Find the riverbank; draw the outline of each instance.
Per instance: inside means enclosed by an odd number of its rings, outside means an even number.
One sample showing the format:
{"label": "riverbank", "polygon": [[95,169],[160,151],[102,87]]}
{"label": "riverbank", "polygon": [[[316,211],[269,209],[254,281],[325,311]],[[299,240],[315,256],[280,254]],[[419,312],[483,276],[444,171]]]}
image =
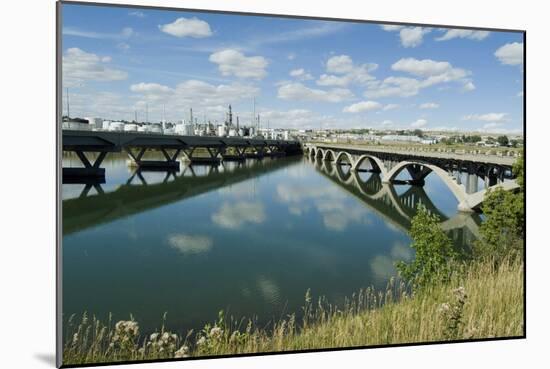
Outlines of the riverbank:
{"label": "riverbank", "polygon": [[469,266],[466,272],[453,277],[450,282],[436,284],[413,294],[407,293],[404,286],[391,284],[385,293],[375,293],[367,289],[351,297],[344,307],[336,308],[322,299],[314,299],[308,291],[300,320],[293,314],[274,324],[270,330],[255,326],[252,321],[235,321],[220,314],[219,319],[199,332],[190,332],[184,335],[166,331],[162,328],[157,332],[149,332],[145,335],[139,331],[139,323],[132,320],[103,323],[86,316],[79,322],[69,319],[63,356],[63,365],[134,360],[147,360],[250,353],[255,353],[423,342],[501,337],[520,337],[524,331],[523,276],[523,262],[517,259],[510,262],[501,262],[496,269],[491,261],[477,262]]}

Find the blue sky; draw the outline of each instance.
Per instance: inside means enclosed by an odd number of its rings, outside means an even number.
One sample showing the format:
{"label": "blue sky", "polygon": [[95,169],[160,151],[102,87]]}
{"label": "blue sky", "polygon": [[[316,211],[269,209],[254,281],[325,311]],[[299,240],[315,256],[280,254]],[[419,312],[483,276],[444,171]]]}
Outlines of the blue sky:
{"label": "blue sky", "polygon": [[[244,125],[252,121],[253,97],[263,126],[295,128],[411,128],[521,133],[523,122],[523,34],[510,32],[492,32],[405,26],[383,26],[375,24],[293,19],[267,17],[64,4],[62,17],[63,86],[69,88],[71,116],[96,116],[108,119],[133,119],[136,111],[140,122],[144,120],[147,106],[150,121],[160,121],[164,110],[169,122],[187,118],[190,106],[199,120],[222,121],[229,103]],[[66,114],[66,90],[63,90],[63,110]]]}

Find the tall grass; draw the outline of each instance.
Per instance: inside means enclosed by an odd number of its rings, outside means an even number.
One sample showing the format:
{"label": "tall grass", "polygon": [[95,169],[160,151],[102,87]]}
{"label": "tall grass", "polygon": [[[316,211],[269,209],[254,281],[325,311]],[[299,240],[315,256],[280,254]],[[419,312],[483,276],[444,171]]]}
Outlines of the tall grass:
{"label": "tall grass", "polygon": [[407,343],[513,336],[522,336],[524,331],[523,280],[523,262],[517,259],[499,263],[498,267],[490,260],[474,263],[464,272],[453,276],[449,282],[436,284],[411,294],[402,283],[391,282],[385,292],[376,292],[371,289],[362,290],[350,297],[342,307],[332,305],[322,297],[314,299],[307,290],[303,310],[273,323],[270,329],[257,327],[252,320],[235,320],[220,313],[218,319],[197,332],[191,331],[184,335],[167,331],[163,324],[159,332],[149,332],[145,335],[139,331],[139,324],[132,319],[113,324],[112,319],[104,323],[84,315],[77,323],[73,317],[68,318],[63,359],[64,365],[127,360],[145,360],[234,354]]}

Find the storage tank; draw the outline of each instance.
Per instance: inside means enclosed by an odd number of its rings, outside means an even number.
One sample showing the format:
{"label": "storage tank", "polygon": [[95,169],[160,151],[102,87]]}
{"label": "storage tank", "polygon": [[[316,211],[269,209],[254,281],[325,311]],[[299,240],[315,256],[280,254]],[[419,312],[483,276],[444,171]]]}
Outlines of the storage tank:
{"label": "storage tank", "polygon": [[111,122],[107,120],[104,120],[102,124],[102,129],[107,130],[111,129],[110,128],[110,124]]}
{"label": "storage tank", "polygon": [[138,128],[137,125],[132,123],[133,124],[125,124],[123,130],[126,132],[137,132]]}
{"label": "storage tank", "polygon": [[111,122],[109,126],[109,130],[112,131],[123,131],[124,129],[124,123],[122,122]]}

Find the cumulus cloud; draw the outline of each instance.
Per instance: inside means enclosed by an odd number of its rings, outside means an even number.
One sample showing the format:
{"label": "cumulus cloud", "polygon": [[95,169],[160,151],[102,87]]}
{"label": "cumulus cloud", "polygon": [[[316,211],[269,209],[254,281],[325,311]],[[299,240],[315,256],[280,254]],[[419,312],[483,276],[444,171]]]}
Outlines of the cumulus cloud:
{"label": "cumulus cloud", "polygon": [[420,105],[420,109],[435,109],[439,107],[439,104],[431,102],[427,103],[424,103]]}
{"label": "cumulus cloud", "polygon": [[78,48],[68,48],[63,56],[62,61],[63,82],[65,86],[73,86],[78,85],[86,81],[110,81],[123,80],[127,78],[128,74],[124,71],[108,67],[107,64],[111,61],[111,57],[101,57],[95,54],[86,52]]}
{"label": "cumulus cloud", "polygon": [[211,218],[214,223],[222,228],[235,229],[241,228],[243,225],[250,224],[262,224],[266,219],[265,211],[263,204],[259,202],[248,202],[243,201],[232,204],[228,203],[224,203],[217,212],[213,214]]}
{"label": "cumulus cloud", "polygon": [[192,235],[180,233],[181,234],[172,234],[168,236],[167,241],[170,246],[175,249],[184,254],[198,254],[210,251],[211,247],[212,249],[213,242],[211,238],[207,236],[197,235]]}
{"label": "cumulus cloud", "polygon": [[[404,58],[399,60],[391,66],[392,70],[409,74],[417,78],[407,77],[399,77],[391,76],[381,81],[371,81],[367,83],[367,90],[364,95],[369,98],[390,97],[388,96],[408,97],[417,95],[421,89],[439,84],[451,82],[461,82],[466,90],[471,81],[468,77],[472,72],[459,68],[453,67],[449,62],[426,59],[421,60],[413,58]],[[474,87],[472,82],[471,87]]]}
{"label": "cumulus cloud", "polygon": [[470,91],[472,91],[476,89],[476,87],[473,82],[469,81],[465,83],[463,87],[463,90],[467,92]]}
{"label": "cumulus cloud", "polygon": [[209,60],[214,63],[218,64],[218,68],[221,74],[225,76],[229,76],[233,75],[237,77],[244,78],[263,79],[267,74],[266,69],[268,62],[263,56],[255,56],[247,57],[237,50],[231,49],[226,49],[214,53],[210,55]]}
{"label": "cumulus cloud", "polygon": [[416,47],[422,44],[424,35],[430,32],[430,30],[425,28],[419,27],[408,27],[400,30],[400,37],[402,46],[407,48],[411,47]]}
{"label": "cumulus cloud", "polygon": [[356,113],[374,110],[378,110],[382,108],[382,104],[379,103],[374,101],[363,101],[345,107],[342,112],[351,113]]}
{"label": "cumulus cloud", "polygon": [[185,80],[172,87],[155,83],[145,83],[143,82],[131,85],[130,90],[135,93],[134,99],[137,99],[132,109],[143,110],[148,102],[159,102],[159,104],[148,104],[150,116],[161,113],[162,107],[161,102],[170,108],[170,114],[180,119],[188,112],[189,107],[193,107],[194,111],[198,114],[205,114],[209,115],[213,114],[221,116],[225,113],[228,104],[235,103],[244,99],[250,99],[258,94],[258,88],[252,85],[237,83],[215,85],[198,80]]}
{"label": "cumulus cloud", "polygon": [[170,35],[181,38],[186,37],[199,38],[203,38],[211,36],[212,32],[208,23],[195,17],[189,18],[180,17],[174,21],[174,22],[158,26],[161,31]]}
{"label": "cumulus cloud", "polygon": [[456,38],[463,38],[475,40],[483,40],[489,36],[490,32],[486,31],[478,31],[462,29],[449,29],[441,36],[435,39],[437,41],[445,41],[450,40]]}
{"label": "cumulus cloud", "polygon": [[474,114],[468,115],[463,117],[463,120],[479,121],[490,122],[501,122],[505,120],[507,115],[507,113],[488,113],[486,114]]}
{"label": "cumulus cloud", "polygon": [[430,29],[421,27],[409,27],[394,25],[384,25],[380,27],[386,31],[390,32],[394,32],[399,31],[400,42],[403,47],[409,48],[416,47],[422,44],[424,35],[430,32]]}
{"label": "cumulus cloud", "polygon": [[400,106],[397,104],[388,104],[384,106],[383,109],[385,111],[397,109]]}
{"label": "cumulus cloud", "polygon": [[513,42],[515,43],[508,43],[502,46],[496,50],[494,54],[501,63],[505,65],[522,65],[523,63],[524,46],[523,43]]}
{"label": "cumulus cloud", "polygon": [[300,83],[289,82],[291,83],[283,83],[278,90],[278,98],[289,100],[314,101],[329,102],[338,103],[349,99],[353,97],[353,94],[350,90],[341,88],[336,88],[329,90],[314,89],[307,87]]}
{"label": "cumulus cloud", "polygon": [[309,80],[313,79],[313,76],[309,73],[306,72],[305,69],[301,68],[297,69],[294,69],[290,71],[289,75],[292,77],[294,77],[301,80]]}
{"label": "cumulus cloud", "polygon": [[419,119],[411,123],[411,127],[416,128],[420,128],[426,126],[428,122],[424,119]]}
{"label": "cumulus cloud", "polygon": [[405,27],[404,26],[398,25],[382,25],[381,28],[386,31],[396,31],[400,30]]}
{"label": "cumulus cloud", "polygon": [[367,63],[359,65],[355,64],[350,56],[346,55],[339,55],[337,56],[333,56],[327,60],[326,67],[326,71],[332,74],[322,74],[317,82],[318,85],[323,86],[337,86],[344,87],[351,83],[357,83],[362,84],[374,79],[369,73],[377,69],[378,65],[374,63]]}

